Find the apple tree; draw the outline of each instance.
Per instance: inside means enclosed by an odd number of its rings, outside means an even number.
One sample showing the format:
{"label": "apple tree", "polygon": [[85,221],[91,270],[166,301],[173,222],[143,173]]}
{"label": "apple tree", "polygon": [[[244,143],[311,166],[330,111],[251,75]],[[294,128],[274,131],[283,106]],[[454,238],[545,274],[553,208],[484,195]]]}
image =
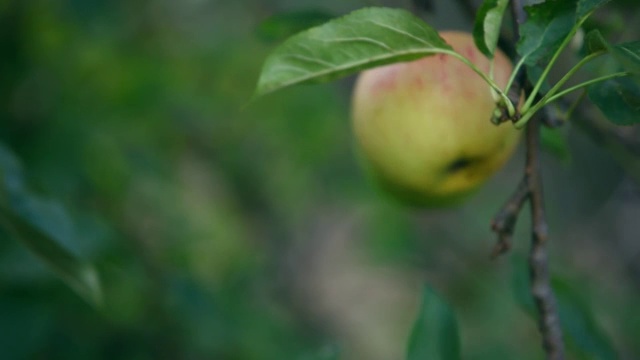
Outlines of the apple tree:
{"label": "apple tree", "polygon": [[[562,317],[568,306],[566,293],[553,287],[549,268],[546,244],[550,240],[545,212],[540,159],[541,134],[570,121],[581,121],[593,134],[603,130],[584,120],[582,106],[588,99],[615,126],[627,126],[640,123],[640,41],[612,42],[603,35],[601,29],[589,20],[608,0],[550,0],[528,4],[515,0],[485,0],[477,10],[467,1],[475,18],[472,36],[476,47],[491,63],[484,70],[472,61],[471,55],[451,46],[434,28],[406,10],[380,7],[364,8],[305,30],[291,37],[275,49],[265,61],[255,91],[256,96],[263,96],[288,86],[331,81],[352,74],[395,64],[412,62],[428,57],[446,56],[463,64],[482,81],[493,96],[493,111],[483,116],[486,126],[510,127],[524,132],[526,159],[522,179],[493,220],[491,226],[499,239],[492,253],[497,256],[507,252],[512,245],[513,232],[521,210],[528,203],[531,216],[531,247],[528,261],[529,287],[532,313],[538,321],[543,346],[548,359],[565,359],[565,341],[577,342],[581,331],[597,337],[588,317],[576,304],[574,309],[585,325],[568,324]],[[453,310],[430,287],[426,288],[422,307],[409,343],[407,359],[459,359],[461,353]],[[379,133],[368,136],[391,137],[407,115],[406,106],[390,93],[370,102],[391,100],[390,108],[397,107],[397,112],[388,111],[388,128],[378,124]],[[412,131],[438,132],[438,121],[454,121],[449,118],[439,120],[426,114],[430,110],[439,115],[441,111],[428,96],[414,89],[414,94],[430,105],[414,109],[425,122]],[[514,64],[505,85],[497,84],[495,60],[500,45],[511,47]],[[437,146],[407,147],[407,155],[382,142],[378,158],[388,156],[401,166],[412,166],[404,157],[425,158],[412,152]],[[552,81],[550,75],[562,54],[570,51],[577,54],[577,61],[558,78]],[[596,358],[614,358],[606,344],[591,353]],[[446,73],[446,66],[433,61],[424,71]],[[447,106],[464,106],[465,98],[457,95]],[[387,110],[375,104],[367,116],[374,117]],[[593,67],[602,58],[607,58],[607,66]],[[427,7],[430,2],[413,2],[418,6]],[[408,188],[410,202],[416,192]],[[403,97],[411,96],[411,90],[404,90]],[[459,127],[470,125],[460,120]],[[387,177],[394,170],[385,169]],[[481,137],[482,132],[468,135]],[[412,77],[421,80],[417,72]]]}

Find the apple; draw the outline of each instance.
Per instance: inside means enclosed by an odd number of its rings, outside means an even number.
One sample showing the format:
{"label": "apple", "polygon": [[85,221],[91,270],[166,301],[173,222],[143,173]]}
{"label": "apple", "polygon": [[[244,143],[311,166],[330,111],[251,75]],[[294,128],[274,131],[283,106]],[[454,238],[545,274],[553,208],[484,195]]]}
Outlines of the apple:
{"label": "apple", "polygon": [[[439,206],[458,203],[476,190],[510,158],[518,142],[520,131],[509,124],[495,125],[490,121],[496,106],[490,87],[481,77],[458,59],[443,53],[412,61],[397,63],[364,71],[357,78],[352,101],[352,118],[356,142],[365,164],[381,186],[407,203],[424,206]],[[444,31],[439,34],[459,53],[467,58],[485,73],[489,73],[490,61],[476,48],[471,33]],[[499,49],[494,58],[494,81],[502,88],[506,87],[513,65]]]}

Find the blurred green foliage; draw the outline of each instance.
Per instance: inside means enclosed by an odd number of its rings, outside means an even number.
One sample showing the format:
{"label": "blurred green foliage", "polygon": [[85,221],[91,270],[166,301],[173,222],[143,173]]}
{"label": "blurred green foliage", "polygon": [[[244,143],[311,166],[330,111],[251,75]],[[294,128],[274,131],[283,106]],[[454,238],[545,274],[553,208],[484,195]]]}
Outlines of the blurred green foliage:
{"label": "blurred green foliage", "polygon": [[[103,307],[93,307],[72,291],[19,242],[4,231],[0,233],[0,342],[3,359],[399,359],[418,310],[423,281],[431,283],[450,303],[460,323],[462,357],[466,359],[537,359],[542,357],[535,323],[514,301],[509,261],[488,262],[487,255],[493,240],[487,223],[520,177],[520,159],[516,159],[478,195],[462,208],[437,212],[412,212],[388,201],[364,177],[352,148],[348,112],[350,82],[295,88],[249,103],[262,62],[273,46],[256,36],[256,28],[272,15],[314,9],[336,15],[365,5],[358,1],[302,2],[279,1],[155,0],[3,0],[0,7],[0,141],[21,164],[27,188],[38,198],[49,199],[63,208],[72,236],[63,236],[62,245],[96,266],[103,285]],[[640,280],[633,273],[633,241],[623,240],[640,230],[638,223],[618,220],[638,209],[638,197],[619,196],[625,177],[606,154],[572,131],[566,138],[572,156],[569,164],[547,157],[548,202],[555,270],[570,279],[579,279],[570,298],[589,298],[588,317],[611,339],[621,358],[639,358]],[[515,252],[527,252],[527,221],[520,222]]]}

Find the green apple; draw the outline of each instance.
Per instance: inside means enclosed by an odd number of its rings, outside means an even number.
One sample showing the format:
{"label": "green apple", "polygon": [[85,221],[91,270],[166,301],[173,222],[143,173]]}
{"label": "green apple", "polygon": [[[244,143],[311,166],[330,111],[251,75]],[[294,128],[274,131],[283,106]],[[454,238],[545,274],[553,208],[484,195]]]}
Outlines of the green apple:
{"label": "green apple", "polygon": [[[497,126],[490,121],[496,106],[490,87],[481,77],[458,59],[448,55],[440,54],[412,61],[374,68],[361,73],[356,83],[352,103],[352,118],[356,140],[365,163],[382,187],[410,204],[426,206],[440,206],[459,202],[477,189],[508,160],[517,144],[521,132],[509,124]],[[457,52],[463,55],[485,73],[489,73],[490,62],[476,47],[470,33],[448,31],[439,33]],[[505,87],[512,70],[511,61],[498,50],[494,59],[494,80],[501,88]]]}

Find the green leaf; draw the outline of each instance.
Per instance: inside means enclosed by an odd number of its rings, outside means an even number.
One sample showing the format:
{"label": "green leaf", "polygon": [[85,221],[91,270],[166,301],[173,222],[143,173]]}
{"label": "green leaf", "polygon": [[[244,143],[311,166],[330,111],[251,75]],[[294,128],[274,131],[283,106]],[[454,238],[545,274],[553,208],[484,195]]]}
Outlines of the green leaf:
{"label": "green leaf", "polygon": [[433,0],[412,0],[413,5],[419,10],[426,11],[433,11],[434,7]]}
{"label": "green leaf", "polygon": [[580,0],[578,2],[576,14],[578,19],[582,18],[589,15],[594,10],[610,1],[611,0]]}
{"label": "green leaf", "polygon": [[617,125],[631,125],[640,123],[640,86],[632,79],[628,77],[617,78],[594,84],[588,88],[588,95],[590,99],[602,112],[611,122]]}
{"label": "green leaf", "polygon": [[[617,359],[615,351],[610,340],[601,329],[593,317],[591,309],[584,300],[586,296],[572,287],[569,283],[556,276],[552,277],[552,287],[557,300],[560,322],[567,341],[571,347],[572,352],[581,353],[581,358],[596,359]],[[517,302],[527,314],[537,321],[539,316],[530,290],[530,279],[527,260],[524,256],[513,256],[513,276],[512,280],[513,292]]]}
{"label": "green leaf", "polygon": [[281,41],[297,33],[322,24],[330,20],[336,16],[320,10],[306,10],[301,11],[282,13],[276,14],[261,22],[256,29],[256,35],[263,40],[270,42]]}
{"label": "green leaf", "polygon": [[503,16],[509,2],[508,0],[485,0],[480,7],[476,16],[473,33],[475,43],[479,50],[485,55],[490,58],[493,58],[498,42]]}
{"label": "green leaf", "polygon": [[596,29],[589,32],[585,37],[584,43],[584,47],[586,50],[587,54],[590,54],[601,51],[609,51],[609,44],[602,35],[599,30]]}
{"label": "green leaf", "polygon": [[326,345],[320,349],[310,354],[306,354],[300,357],[298,360],[340,360],[340,352],[338,347],[334,345],[330,344],[331,345]]}
{"label": "green leaf", "polygon": [[91,264],[80,260],[60,244],[48,234],[28,222],[23,218],[4,207],[0,207],[0,226],[6,230],[42,260],[53,270],[73,289],[86,300],[95,305],[100,305],[102,297],[101,292],[101,287],[98,275],[96,271]]}
{"label": "green leaf", "polygon": [[571,152],[568,145],[567,141],[564,135],[561,131],[561,129],[552,129],[548,127],[544,126],[541,129],[541,147],[548,152],[563,161],[566,162],[570,161],[571,157]]}
{"label": "green leaf", "polygon": [[257,86],[256,95],[260,96],[285,87],[297,84],[329,81],[364,69],[395,62],[412,60],[437,53],[454,51],[438,34],[437,31],[407,11],[387,8],[365,8],[351,13],[343,17],[303,32],[290,38],[273,52],[265,61]]}
{"label": "green leaf", "polygon": [[571,31],[576,22],[576,6],[575,1],[546,1],[546,2],[530,6],[524,7],[528,15],[527,19],[520,28],[521,37],[516,46],[516,50],[520,56],[524,57],[526,65],[534,65],[544,63],[554,54]]}
{"label": "green leaf", "polygon": [[408,350],[407,360],[420,360],[424,359],[441,360],[460,360],[460,349],[458,327],[455,315],[447,303],[430,287],[427,284],[424,289],[421,307],[418,317],[414,325],[410,338]]}
{"label": "green leaf", "polygon": [[536,311],[536,307],[530,291],[530,280],[529,271],[526,258],[518,254],[514,254],[511,261],[512,269],[512,276],[511,283],[514,297],[518,305],[530,316],[535,317]]}
{"label": "green leaf", "polygon": [[593,313],[589,305],[585,300],[586,296],[583,291],[579,291],[568,282],[555,276],[552,281],[553,288],[558,302],[560,322],[568,340],[574,351],[581,353],[586,357],[592,359],[618,359],[618,358],[611,341],[601,328],[594,318]]}
{"label": "green leaf", "polygon": [[640,74],[640,41],[636,41],[610,46],[611,53],[618,62],[622,66],[624,70],[630,72],[634,74]]}
{"label": "green leaf", "polygon": [[102,293],[98,274],[91,264],[80,259],[65,246],[72,241],[72,227],[64,209],[56,203],[44,201],[31,194],[26,187],[21,168],[18,161],[9,150],[0,145],[0,226],[29,249],[34,254],[50,267],[63,281],[86,300],[96,305],[100,305],[102,300]]}
{"label": "green leaf", "polygon": [[[529,80],[532,84],[536,84],[538,82],[544,71],[542,67],[535,65],[526,65],[527,72],[527,76]],[[542,84],[540,91],[543,94],[547,93],[551,88],[551,87],[547,79],[545,79]]]}

